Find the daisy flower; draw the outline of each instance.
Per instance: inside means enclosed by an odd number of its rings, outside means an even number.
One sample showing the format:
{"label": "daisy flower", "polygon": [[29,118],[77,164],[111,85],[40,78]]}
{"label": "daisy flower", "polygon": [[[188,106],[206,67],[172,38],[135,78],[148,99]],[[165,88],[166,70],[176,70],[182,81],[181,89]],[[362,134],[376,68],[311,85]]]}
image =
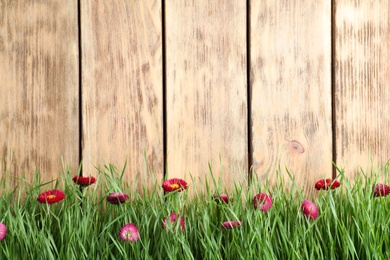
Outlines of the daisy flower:
{"label": "daisy flower", "polygon": [[[222,201],[226,203],[227,204],[229,203],[229,199],[227,194],[220,194],[219,197],[216,193],[215,195],[214,193],[213,198],[217,203],[223,202]],[[233,201],[231,198],[230,201]]]}
{"label": "daisy flower", "polygon": [[139,238],[139,232],[137,226],[132,223],[129,223],[125,225],[120,229],[119,234],[120,238],[125,242],[127,241],[132,242],[136,242]]}
{"label": "daisy flower", "polygon": [[50,190],[43,193],[39,194],[38,198],[38,202],[43,203],[51,204],[56,203],[61,201],[65,198],[65,194],[60,190]]}
{"label": "daisy flower", "polygon": [[7,229],[6,225],[1,222],[0,223],[0,241],[3,240],[6,235]]}
{"label": "daisy flower", "polygon": [[125,193],[117,192],[113,192],[115,193],[110,193],[107,197],[107,201],[112,204],[116,204],[123,203],[128,200],[129,200],[129,195]]}
{"label": "daisy flower", "polygon": [[[184,231],[185,229],[184,218],[179,215],[180,214],[171,213],[169,219],[169,221],[168,226],[172,226],[174,222],[175,223],[180,217],[180,222],[181,230]],[[167,228],[168,231],[169,229],[167,226],[167,222],[166,218],[164,218],[162,226],[163,228]]]}
{"label": "daisy flower", "polygon": [[238,227],[242,225],[242,222],[240,221],[226,221],[222,223],[222,227],[225,229],[232,229],[236,227]]}
{"label": "daisy flower", "polygon": [[272,206],[273,204],[272,198],[268,195],[263,193],[258,193],[260,194],[255,195],[253,199],[254,207],[256,210],[260,205],[260,209],[264,212],[268,211]]}
{"label": "daisy flower", "polygon": [[312,202],[308,200],[304,200],[302,203],[301,209],[303,213],[308,219],[315,220],[318,216],[319,214],[317,206]]}
{"label": "daisy flower", "polygon": [[329,179],[322,179],[316,182],[315,184],[315,188],[318,190],[328,190],[329,188],[331,189],[335,189],[339,187],[340,187],[340,183],[336,180],[331,179],[327,178]]}
{"label": "daisy flower", "polygon": [[376,184],[373,189],[374,198],[375,197],[383,197],[387,196],[390,192],[390,187],[388,185],[384,184]]}
{"label": "daisy flower", "polygon": [[72,179],[74,183],[79,185],[83,187],[85,187],[95,183],[96,182],[96,178],[91,176],[85,177],[80,176],[76,176],[72,178]]}
{"label": "daisy flower", "polygon": [[170,179],[163,182],[162,187],[165,192],[170,192],[178,190],[178,192],[180,192],[186,189],[187,189],[188,185],[183,179],[175,178],[171,179]]}

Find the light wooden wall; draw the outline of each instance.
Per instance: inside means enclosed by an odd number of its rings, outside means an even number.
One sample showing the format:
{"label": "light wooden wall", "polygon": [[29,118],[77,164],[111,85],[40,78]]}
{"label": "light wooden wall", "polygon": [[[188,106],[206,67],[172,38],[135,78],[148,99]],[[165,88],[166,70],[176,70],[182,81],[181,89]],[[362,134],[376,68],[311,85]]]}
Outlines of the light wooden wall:
{"label": "light wooden wall", "polygon": [[210,181],[208,163],[212,166],[214,176],[223,180],[224,187],[231,191],[235,182],[248,183],[248,169],[252,166],[259,181],[274,180],[278,166],[287,178],[286,166],[300,186],[310,193],[316,180],[333,175],[332,160],[345,169],[347,176],[354,177],[359,167],[369,169],[373,163],[385,163],[390,157],[389,125],[390,69],[390,1],[332,0],[306,1],[300,0],[256,1],[223,0],[209,1],[185,0],[118,0],[114,1],[0,0],[0,150],[3,161],[1,168],[3,175],[9,168],[15,177],[25,176],[31,182],[33,170],[39,170],[42,181],[57,178],[62,167],[61,156],[76,175],[79,162],[83,159],[83,175],[97,175],[95,168],[111,162],[121,169],[127,159],[126,181],[138,185],[151,182],[144,163],[144,157],[158,180],[163,180],[166,165],[169,177],[193,178]]}

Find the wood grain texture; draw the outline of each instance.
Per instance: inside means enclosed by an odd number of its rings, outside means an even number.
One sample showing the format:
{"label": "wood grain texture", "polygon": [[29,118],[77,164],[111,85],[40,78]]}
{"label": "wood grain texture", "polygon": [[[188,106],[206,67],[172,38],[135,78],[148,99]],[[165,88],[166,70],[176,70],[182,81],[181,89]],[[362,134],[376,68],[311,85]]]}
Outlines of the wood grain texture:
{"label": "wood grain texture", "polygon": [[388,64],[390,59],[390,2],[386,0],[379,1],[359,0],[336,0],[335,5],[335,90],[337,164],[346,169],[346,176],[353,177],[358,173],[360,166],[364,170],[370,170],[372,165],[385,164],[390,157],[390,140],[389,135],[390,119],[388,115],[390,110],[390,68]]}
{"label": "wood grain texture", "polygon": [[145,169],[144,158],[156,176],[161,181],[163,170],[163,138],[162,115],[163,111],[162,100],[162,36],[161,1],[150,0],[146,1],[137,0],[129,1],[122,0],[114,1],[95,1],[89,0],[81,2],[82,46],[82,81],[83,155],[84,175],[93,174],[97,171],[93,167],[101,167],[105,164],[112,163],[121,170],[127,160],[127,168],[124,180],[129,183],[141,189],[140,184],[149,183],[150,177]]}
{"label": "wood grain texture", "polygon": [[180,177],[190,181],[190,173],[195,179],[199,177],[202,181],[211,180],[208,163],[212,165],[214,178],[221,178],[223,187],[232,191],[234,181],[247,185],[247,125],[246,34],[246,5],[245,1],[220,0],[207,2],[182,0],[180,1],[166,1],[166,67],[167,145],[168,177]]}
{"label": "wood grain texture", "polygon": [[31,182],[34,170],[38,170],[42,181],[48,181],[58,177],[62,167],[62,155],[65,163],[72,166],[72,171],[76,172],[79,163],[78,152],[79,131],[78,102],[78,54],[77,1],[44,0],[36,1],[18,0],[12,1],[0,0],[0,129],[0,156],[6,161],[2,166],[2,172],[8,169],[17,177],[25,176],[27,181]]}
{"label": "wood grain texture", "polygon": [[253,150],[253,165],[256,170],[260,183],[268,177],[272,183],[275,179],[276,171],[279,164],[285,180],[289,179],[284,167],[290,171],[298,185],[309,193],[313,190],[315,181],[320,178],[332,176],[332,133],[331,110],[331,10],[330,1],[292,1],[288,0],[278,1],[254,1],[250,2],[250,76],[252,115],[251,129]]}

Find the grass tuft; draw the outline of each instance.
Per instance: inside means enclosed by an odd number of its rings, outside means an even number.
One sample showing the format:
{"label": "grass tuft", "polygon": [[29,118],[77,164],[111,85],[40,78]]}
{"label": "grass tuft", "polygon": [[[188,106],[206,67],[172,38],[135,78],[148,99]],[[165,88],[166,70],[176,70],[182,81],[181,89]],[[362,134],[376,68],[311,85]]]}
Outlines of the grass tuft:
{"label": "grass tuft", "polygon": [[[221,186],[222,180],[215,180],[210,166],[211,184],[207,181],[197,183],[205,187],[189,187],[196,190],[189,196],[188,191],[163,194],[161,184],[155,180],[153,188],[144,187],[140,193],[131,189],[129,185],[123,182],[124,166],[121,170],[110,164],[97,171],[97,182],[91,186],[81,189],[71,180],[73,176],[68,167],[54,182],[41,182],[37,171],[31,184],[24,179],[18,179],[16,188],[12,188],[14,181],[7,172],[3,173],[0,185],[3,189],[0,201],[0,221],[7,226],[7,236],[1,241],[0,259],[23,259],[27,254],[29,258],[46,259],[262,259],[356,259],[365,258],[390,259],[390,239],[388,235],[390,230],[390,202],[388,197],[374,198],[372,187],[381,180],[387,181],[385,174],[389,168],[387,163],[382,169],[364,173],[351,182],[345,177],[343,169],[337,168],[337,178],[341,183],[341,187],[334,190],[320,190],[313,201],[319,208],[319,217],[313,221],[306,219],[300,209],[302,201],[306,198],[295,183],[292,174],[288,180],[289,192],[285,188],[285,180],[279,176],[276,184],[271,187],[266,179],[262,184],[255,178],[248,189],[237,183],[228,195],[233,200],[228,203],[217,202],[212,198],[213,194],[226,193],[226,189]],[[67,196],[62,202],[50,205],[40,204],[37,200],[38,194],[52,188],[61,188]],[[119,237],[118,232],[126,223],[133,223],[139,228],[140,238],[136,243],[123,242]],[[267,212],[253,209],[253,197],[259,192],[268,193],[273,199],[273,207]],[[107,202],[106,197],[110,192],[122,192],[130,194],[130,200],[124,204],[112,205]],[[174,212],[184,218],[186,230],[182,231],[179,222],[170,223],[169,228],[162,228],[162,221]],[[222,229],[223,221],[241,221],[243,225],[230,229]]]}

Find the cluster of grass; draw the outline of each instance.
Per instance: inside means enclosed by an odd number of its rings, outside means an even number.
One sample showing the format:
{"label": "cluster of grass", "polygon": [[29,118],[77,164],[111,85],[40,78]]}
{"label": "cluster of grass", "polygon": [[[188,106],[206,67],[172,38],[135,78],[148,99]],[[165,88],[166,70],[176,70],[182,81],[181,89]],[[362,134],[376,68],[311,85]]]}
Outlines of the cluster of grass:
{"label": "cluster of grass", "polygon": [[[215,191],[208,188],[189,196],[187,191],[163,194],[160,184],[156,182],[154,189],[139,193],[132,191],[122,182],[123,172],[110,165],[99,171],[96,184],[80,190],[71,180],[74,175],[66,169],[54,185],[62,188],[66,195],[66,199],[59,203],[50,205],[37,203],[37,198],[40,193],[47,190],[50,183],[41,183],[37,174],[34,182],[29,184],[22,178],[16,188],[11,188],[10,181],[5,172],[1,181],[3,189],[0,201],[0,219],[8,228],[7,235],[0,243],[0,259],[200,259],[354,259],[367,258],[390,259],[390,238],[389,234],[390,220],[389,197],[374,198],[372,188],[380,176],[376,174],[364,175],[355,179],[353,185],[344,176],[343,171],[339,170],[338,179],[342,186],[337,190],[319,191],[314,200],[319,209],[320,215],[314,222],[305,218],[300,210],[301,203],[305,198],[295,184],[287,193],[283,179],[270,189],[253,180],[252,189],[244,189],[238,184],[228,196],[234,199],[230,204],[217,203],[211,198],[214,193],[223,192],[223,187],[217,187]],[[141,238],[135,243],[123,242],[118,235],[120,228],[130,222],[138,226]],[[253,208],[253,198],[256,192],[266,192],[273,198],[273,206],[267,213]],[[162,228],[162,220],[172,212],[179,214],[185,218],[185,229],[183,233],[178,224],[173,232]],[[129,202],[119,205],[111,205],[105,200],[108,194],[115,191],[120,191],[132,194]],[[233,229],[223,229],[221,223],[228,220],[240,220],[242,225]]]}

